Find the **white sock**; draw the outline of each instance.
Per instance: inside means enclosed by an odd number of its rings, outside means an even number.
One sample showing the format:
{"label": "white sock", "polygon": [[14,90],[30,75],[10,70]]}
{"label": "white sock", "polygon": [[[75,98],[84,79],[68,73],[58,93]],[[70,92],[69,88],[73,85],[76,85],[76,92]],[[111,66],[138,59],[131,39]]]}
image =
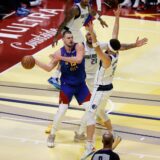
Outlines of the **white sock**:
{"label": "white sock", "polygon": [[140,0],[135,0],[133,7],[138,7]]}
{"label": "white sock", "polygon": [[59,125],[59,124],[64,116],[68,108],[68,104],[61,104],[60,103],[59,108],[55,116],[54,117],[53,125],[51,130],[51,134],[55,134]]}
{"label": "white sock", "polygon": [[61,73],[59,69],[56,69],[52,77],[55,78],[59,78]]}

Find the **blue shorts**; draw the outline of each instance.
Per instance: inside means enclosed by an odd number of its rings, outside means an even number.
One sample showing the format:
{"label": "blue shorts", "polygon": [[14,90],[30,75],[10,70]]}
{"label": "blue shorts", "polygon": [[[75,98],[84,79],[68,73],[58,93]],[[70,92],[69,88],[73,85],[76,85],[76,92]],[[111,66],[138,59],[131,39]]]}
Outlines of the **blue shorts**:
{"label": "blue shorts", "polygon": [[85,82],[77,86],[70,86],[72,85],[62,83],[61,86],[61,88],[59,98],[59,103],[68,104],[70,104],[71,101],[72,99],[74,95],[76,99],[79,105],[80,105],[85,102],[90,101],[91,95],[91,94]]}

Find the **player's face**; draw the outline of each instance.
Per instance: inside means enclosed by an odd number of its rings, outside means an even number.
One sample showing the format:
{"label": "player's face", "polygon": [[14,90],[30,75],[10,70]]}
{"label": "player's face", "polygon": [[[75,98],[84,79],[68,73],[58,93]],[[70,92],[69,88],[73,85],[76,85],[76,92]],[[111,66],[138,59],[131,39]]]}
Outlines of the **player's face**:
{"label": "player's face", "polygon": [[89,2],[89,0],[81,0],[81,3],[83,3],[83,5],[88,6]]}
{"label": "player's face", "polygon": [[89,44],[92,44],[92,38],[90,33],[87,33],[86,35],[86,39]]}
{"label": "player's face", "polygon": [[64,38],[63,36],[63,41],[66,46],[71,47],[72,47],[74,43],[73,42],[73,35],[71,34],[65,34]]}

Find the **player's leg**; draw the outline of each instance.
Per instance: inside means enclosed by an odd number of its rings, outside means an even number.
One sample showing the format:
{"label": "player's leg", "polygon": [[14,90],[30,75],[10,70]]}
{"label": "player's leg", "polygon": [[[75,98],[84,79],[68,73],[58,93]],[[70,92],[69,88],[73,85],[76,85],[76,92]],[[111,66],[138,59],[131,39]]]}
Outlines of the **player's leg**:
{"label": "player's leg", "polygon": [[119,143],[120,143],[121,139],[121,137],[116,134],[115,133],[113,130],[113,128],[111,122],[111,121],[106,110],[107,102],[112,93],[112,89],[111,91],[103,91],[105,92],[100,91],[98,92],[104,93],[100,95],[102,95],[101,98],[99,105],[97,109],[97,117],[99,117],[103,123],[102,125],[108,129],[110,131],[111,131],[114,137],[114,142],[112,146],[112,147],[114,150]]}
{"label": "player's leg", "polygon": [[69,86],[65,84],[66,85],[62,84],[61,87],[61,89],[59,97],[59,108],[55,116],[54,117],[53,124],[52,126],[50,135],[48,136],[47,143],[48,147],[54,147],[54,143],[56,134],[56,132],[60,123],[66,112],[68,108],[68,106],[73,96],[73,91],[72,87]]}
{"label": "player's leg", "polygon": [[[76,92],[75,96],[80,106],[81,104],[82,106],[85,110],[86,111],[89,106],[90,102],[91,94],[86,84],[87,83],[84,83],[80,85],[77,89],[77,94]],[[77,142],[82,141],[80,140],[85,140],[86,138],[84,133],[86,130],[86,121],[82,119],[86,118],[84,116],[81,118],[79,130],[75,132],[74,141]]]}

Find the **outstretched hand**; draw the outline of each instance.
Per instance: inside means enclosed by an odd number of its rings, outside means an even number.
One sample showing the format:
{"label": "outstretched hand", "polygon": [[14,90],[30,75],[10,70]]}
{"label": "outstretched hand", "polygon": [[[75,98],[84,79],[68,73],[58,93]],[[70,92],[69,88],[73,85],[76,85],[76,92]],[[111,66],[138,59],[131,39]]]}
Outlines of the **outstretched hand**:
{"label": "outstretched hand", "polygon": [[140,47],[146,44],[147,44],[148,40],[147,38],[139,39],[139,37],[137,37],[136,41],[135,45],[136,43],[136,47]]}
{"label": "outstretched hand", "polygon": [[103,20],[101,18],[100,23],[103,28],[105,27],[108,27],[107,23]]}
{"label": "outstretched hand", "polygon": [[119,17],[121,12],[121,8],[119,4],[116,10],[113,10],[115,16],[118,17]]}

